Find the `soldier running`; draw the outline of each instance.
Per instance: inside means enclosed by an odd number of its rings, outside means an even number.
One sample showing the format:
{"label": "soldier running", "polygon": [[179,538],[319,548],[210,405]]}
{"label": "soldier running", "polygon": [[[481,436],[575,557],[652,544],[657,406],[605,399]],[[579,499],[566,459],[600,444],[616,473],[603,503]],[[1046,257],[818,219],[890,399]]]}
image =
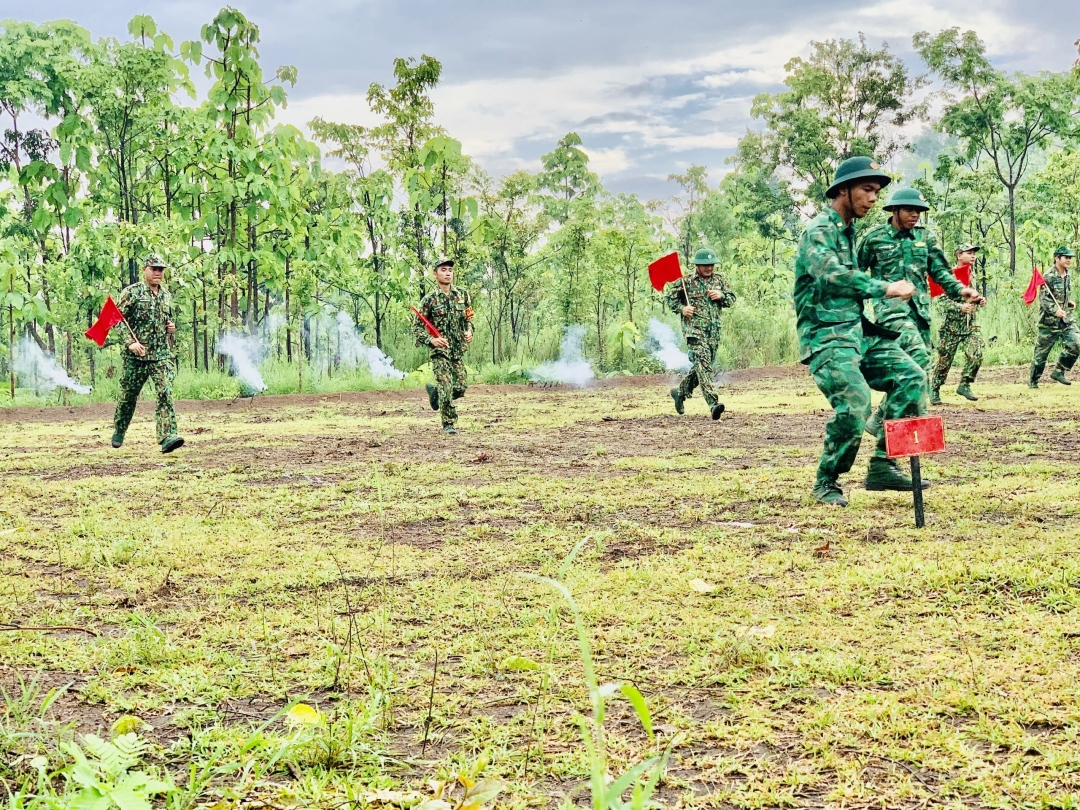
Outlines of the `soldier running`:
{"label": "soldier running", "polygon": [[[835,411],[825,426],[825,439],[812,494],[820,503],[847,506],[838,478],[852,468],[871,409],[871,389],[886,392],[885,419],[916,416],[926,393],[926,374],[895,341],[896,334],[870,322],[862,315],[864,299],[897,299],[906,302],[916,293],[915,285],[903,278],[887,282],[873,278],[859,268],[855,253],[853,220],[865,217],[877,202],[878,192],[892,181],[870,157],[853,157],[841,162],[826,195],[832,203],[811,221],[800,239],[795,266],[794,298],[801,362],[808,365],[815,382]],[[866,481],[867,490],[912,490],[912,480],[881,452],[871,459]],[[878,450],[884,450],[884,432],[878,437]]]}
{"label": "soldier running", "polygon": [[426,384],[431,409],[439,411],[444,432],[455,435],[458,416],[453,401],[465,395],[467,383],[467,376],[463,358],[466,349],[473,339],[471,299],[468,292],[454,285],[454,260],[443,259],[434,268],[437,287],[423,298],[418,310],[440,333],[439,337],[432,336],[419,318],[414,325],[415,345],[429,347],[436,385]]}
{"label": "soldier running", "polygon": [[1080,354],[1080,335],[1072,312],[1076,305],[1071,299],[1071,278],[1068,272],[1075,254],[1065,246],[1056,249],[1054,256],[1054,272],[1046,273],[1045,284],[1040,291],[1040,316],[1037,341],[1030,370],[1029,388],[1036,389],[1050,352],[1058,341],[1062,341],[1062,350],[1055,368],[1050,377],[1061,384],[1072,385],[1064,374],[1072,368]]}
{"label": "soldier running", "polygon": [[726,407],[719,401],[713,378],[713,369],[721,333],[721,310],[734,305],[736,297],[721,276],[714,272],[718,260],[715,251],[703,247],[696,252],[693,258],[696,274],[668,283],[664,301],[671,311],[681,316],[682,329],[687,344],[691,369],[679,386],[670,390],[678,414],[684,414],[684,402],[691,397],[695,388],[699,386],[708,405],[713,420],[719,420]]}
{"label": "soldier running", "polygon": [[[937,351],[938,356],[930,387],[930,401],[932,405],[941,405],[940,390],[945,383],[957,350],[962,346],[965,356],[965,364],[956,393],[970,401],[978,401],[970,386],[974,383],[982,362],[984,346],[976,319],[977,304],[971,301],[957,302],[942,297],[938,304],[942,319],[939,331]],[[963,244],[956,250],[957,264],[953,271],[954,276],[964,275],[970,278],[970,271],[980,247],[973,244]]]}
{"label": "soldier running", "polygon": [[157,440],[163,453],[170,453],[184,445],[184,438],[177,436],[177,422],[173,404],[171,387],[177,369],[170,342],[176,328],[172,320],[172,297],[162,283],[166,266],[159,256],[153,255],[146,260],[143,270],[143,281],[123,289],[117,304],[130,329],[128,342],[123,352],[123,365],[120,380],[120,396],[116,410],[111,444],[113,448],[121,447],[135,410],[140,392],[148,380],[152,380],[157,394],[155,422]]}
{"label": "soldier running", "polygon": [[[902,279],[910,281],[917,290],[909,302],[893,299],[878,299],[872,302],[876,323],[898,333],[897,342],[928,376],[931,368],[930,298],[928,278],[940,285],[949,298],[978,305],[984,300],[977,290],[961,284],[954,275],[933,233],[919,224],[920,216],[930,207],[923,194],[914,188],[900,188],[892,193],[884,208],[890,215],[890,219],[870,229],[860,241],[858,252],[859,265],[874,278],[889,282]],[[883,401],[867,424],[867,432],[876,437],[880,433],[887,404]],[[876,451],[881,459],[885,459],[883,447]],[[926,412],[925,402],[919,413]]]}

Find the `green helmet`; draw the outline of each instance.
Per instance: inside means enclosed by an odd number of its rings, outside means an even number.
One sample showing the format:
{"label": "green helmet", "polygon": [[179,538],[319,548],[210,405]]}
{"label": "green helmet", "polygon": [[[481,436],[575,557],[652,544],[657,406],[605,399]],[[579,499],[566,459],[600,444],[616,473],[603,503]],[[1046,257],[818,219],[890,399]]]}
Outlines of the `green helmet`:
{"label": "green helmet", "polygon": [[880,182],[882,189],[891,183],[891,177],[883,172],[878,164],[869,157],[863,156],[856,156],[845,160],[838,166],[832,185],[826,190],[826,197],[830,199],[835,198],[846,184],[852,181],[862,179],[873,179]]}
{"label": "green helmet", "polygon": [[929,210],[930,206],[925,197],[918,189],[912,188],[899,188],[893,191],[886,204],[883,208],[887,211],[892,211],[902,207],[910,208],[925,211]]}
{"label": "green helmet", "polygon": [[697,266],[707,265],[714,265],[718,263],[718,258],[716,253],[711,248],[703,247],[697,250],[693,258],[693,264]]}
{"label": "green helmet", "polygon": [[1066,246],[1062,246],[1055,249],[1054,257],[1056,258],[1060,256],[1069,257],[1074,257],[1074,253]]}
{"label": "green helmet", "polygon": [[150,254],[144,262],[143,266],[146,267],[167,268],[167,265],[158,254]]}

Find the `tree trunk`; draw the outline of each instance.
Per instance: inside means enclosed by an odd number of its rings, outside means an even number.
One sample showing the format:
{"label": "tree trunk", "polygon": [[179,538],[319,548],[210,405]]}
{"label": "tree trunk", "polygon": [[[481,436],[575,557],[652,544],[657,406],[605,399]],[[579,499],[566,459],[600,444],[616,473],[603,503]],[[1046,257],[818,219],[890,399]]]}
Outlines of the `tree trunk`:
{"label": "tree trunk", "polygon": [[1009,237],[1010,259],[1010,274],[1015,276],[1016,264],[1016,249],[1017,245],[1016,228],[1015,201],[1015,193],[1016,185],[1007,186],[1008,192],[1008,204],[1009,226],[1010,235]]}
{"label": "tree trunk", "polygon": [[199,367],[198,335],[198,323],[197,300],[193,295],[192,300],[192,326],[193,348],[193,361],[194,369],[197,371]]}

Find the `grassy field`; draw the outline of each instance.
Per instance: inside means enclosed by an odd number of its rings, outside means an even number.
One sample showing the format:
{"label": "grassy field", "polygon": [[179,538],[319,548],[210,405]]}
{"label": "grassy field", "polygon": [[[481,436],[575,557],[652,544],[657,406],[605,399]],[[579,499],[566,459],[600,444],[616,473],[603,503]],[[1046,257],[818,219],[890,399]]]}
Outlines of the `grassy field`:
{"label": "grassy field", "polygon": [[[610,777],[659,755],[668,757],[653,799],[669,807],[1080,807],[1080,464],[1075,407],[1080,391],[1049,383],[1029,393],[1020,369],[987,369],[975,405],[946,394],[947,453],[928,460],[927,529],[914,530],[910,495],[862,491],[867,447],[845,484],[853,503],[846,511],[817,505],[808,497],[827,407],[801,369],[760,369],[731,375],[723,392],[730,413],[714,424],[699,397],[677,418],[662,378],[633,378],[582,390],[506,386],[473,388],[460,405],[462,433],[445,438],[418,390],[181,404],[180,422],[190,444],[172,457],[155,452],[149,410],[142,407],[125,448],[111,451],[108,405],[0,412],[0,776],[14,808],[71,802],[90,791],[130,790],[169,807],[428,807],[589,805]],[[624,693],[593,689],[594,704],[607,703],[601,727],[592,722],[587,666],[600,682],[634,685],[648,704],[650,735]],[[578,643],[571,604],[549,584],[520,574],[556,578],[573,594],[591,658]],[[89,751],[86,768],[53,774]]]}

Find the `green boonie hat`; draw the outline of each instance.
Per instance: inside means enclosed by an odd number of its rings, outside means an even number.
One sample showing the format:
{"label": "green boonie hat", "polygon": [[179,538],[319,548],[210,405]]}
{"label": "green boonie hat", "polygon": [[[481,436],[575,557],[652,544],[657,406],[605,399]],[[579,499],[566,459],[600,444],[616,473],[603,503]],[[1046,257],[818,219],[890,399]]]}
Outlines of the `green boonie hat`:
{"label": "green boonie hat", "polygon": [[903,207],[917,209],[921,211],[925,211],[929,210],[930,206],[925,197],[918,189],[912,188],[897,188],[891,195],[883,209],[886,211],[894,211],[895,209]]}
{"label": "green boonie hat", "polygon": [[957,247],[955,253],[958,254],[966,252],[977,252],[981,249],[979,246],[972,243],[964,243]]}
{"label": "green boonie hat", "polygon": [[448,266],[452,268],[455,266],[455,261],[452,259],[446,257],[442,257],[433,267],[433,269],[438,269],[439,267]]}
{"label": "green boonie hat", "polygon": [[158,254],[150,254],[146,259],[143,266],[146,267],[154,267],[167,268],[168,266]]}
{"label": "green boonie hat", "polygon": [[703,247],[697,250],[693,258],[693,264],[697,266],[708,265],[714,265],[718,263],[718,258],[716,252],[709,248]]}
{"label": "green boonie hat", "polygon": [[1073,257],[1074,253],[1066,246],[1061,246],[1056,249],[1054,255],[1055,258],[1062,256],[1069,257]]}
{"label": "green boonie hat", "polygon": [[869,157],[863,156],[856,156],[845,160],[838,166],[832,185],[826,190],[826,197],[830,199],[835,198],[843,186],[851,181],[863,179],[872,179],[880,181],[882,189],[891,183],[891,177],[884,172],[877,163]]}

